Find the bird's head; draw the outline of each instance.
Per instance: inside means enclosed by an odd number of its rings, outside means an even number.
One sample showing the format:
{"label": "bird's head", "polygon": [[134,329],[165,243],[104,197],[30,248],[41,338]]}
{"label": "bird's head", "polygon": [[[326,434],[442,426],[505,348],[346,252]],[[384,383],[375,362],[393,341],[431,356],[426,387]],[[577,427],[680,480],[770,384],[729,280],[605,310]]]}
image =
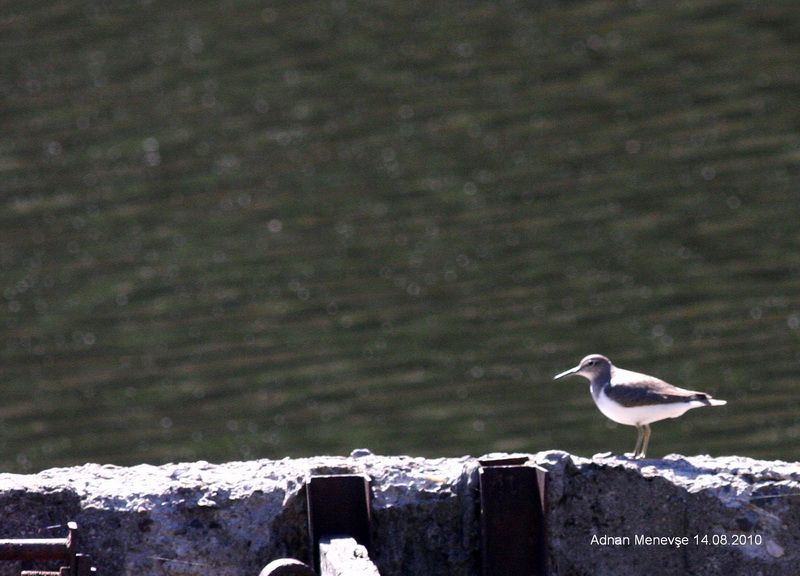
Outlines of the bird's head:
{"label": "bird's head", "polygon": [[598,354],[593,354],[583,358],[578,366],[563,372],[555,376],[554,379],[558,379],[572,375],[579,375],[591,380],[599,376],[610,375],[612,365],[609,359],[602,355]]}

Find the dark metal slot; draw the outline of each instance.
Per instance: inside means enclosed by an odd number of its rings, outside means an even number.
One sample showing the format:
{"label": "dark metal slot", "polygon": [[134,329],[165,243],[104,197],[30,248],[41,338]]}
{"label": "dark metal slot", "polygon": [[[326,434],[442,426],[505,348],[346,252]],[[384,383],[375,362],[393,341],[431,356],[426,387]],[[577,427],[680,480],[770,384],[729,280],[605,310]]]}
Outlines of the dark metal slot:
{"label": "dark metal slot", "polygon": [[544,513],[543,509],[545,478],[545,471],[529,465],[504,459],[496,466],[493,461],[482,461],[480,472],[481,535],[482,551],[482,572],[484,576],[544,576],[546,568],[545,560]]}
{"label": "dark metal slot", "polygon": [[[360,554],[359,550],[371,550],[370,526],[371,522],[371,501],[368,477],[356,474],[312,476],[307,485],[307,495],[309,530],[312,549],[312,562],[318,573],[322,574],[321,567],[320,541],[325,539],[326,545],[325,550],[331,552],[326,565],[333,565],[328,573],[337,573],[335,564],[339,562],[338,557],[343,546],[353,547],[353,554]],[[359,558],[359,563],[378,574],[377,570],[366,554]]]}

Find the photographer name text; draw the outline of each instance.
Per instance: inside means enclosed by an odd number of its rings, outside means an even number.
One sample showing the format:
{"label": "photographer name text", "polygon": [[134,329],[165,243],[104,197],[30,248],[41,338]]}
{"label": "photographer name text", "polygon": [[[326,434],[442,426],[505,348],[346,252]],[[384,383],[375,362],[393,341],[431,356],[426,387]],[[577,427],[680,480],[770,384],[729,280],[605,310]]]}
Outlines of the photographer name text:
{"label": "photographer name text", "polygon": [[591,538],[590,544],[600,546],[662,546],[678,548],[689,546],[760,546],[763,541],[762,536],[758,534],[702,534],[675,536],[658,536],[638,534],[631,536],[623,536],[601,535],[594,534]]}

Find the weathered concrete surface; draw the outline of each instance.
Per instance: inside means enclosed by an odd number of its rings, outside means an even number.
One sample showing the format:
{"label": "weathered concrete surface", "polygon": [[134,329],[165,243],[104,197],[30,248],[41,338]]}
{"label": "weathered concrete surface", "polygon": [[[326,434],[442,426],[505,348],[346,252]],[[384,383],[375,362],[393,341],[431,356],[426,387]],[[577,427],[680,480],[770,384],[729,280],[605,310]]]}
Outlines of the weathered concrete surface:
{"label": "weathered concrete surface", "polygon": [[320,540],[320,575],[325,576],[380,576],[376,567],[369,557],[367,549],[352,538],[335,538]]}
{"label": "weathered concrete surface", "polygon": [[[365,473],[373,480],[373,548],[369,553],[383,575],[479,575],[479,542],[477,462],[474,458],[432,459],[375,456],[360,450],[354,456],[212,464],[204,462],[126,468],[95,465],[44,471],[33,476],[0,474],[0,537],[43,537],[64,535],[64,528],[45,529],[77,519],[102,576],[214,574],[256,576],[269,561],[286,556],[308,560],[304,483],[310,474]],[[743,458],[669,457],[663,460],[631,461],[622,457],[597,456],[589,461],[560,452],[533,454],[532,461],[548,469],[548,533],[551,573],[555,576],[601,575],[628,576],[670,576],[674,574],[795,576],[800,562],[800,465]],[[635,536],[690,537],[688,545],[637,545]],[[628,546],[592,544],[592,536],[629,537]],[[694,536],[708,536],[708,544],[695,544]],[[748,537],[760,536],[760,545]]]}
{"label": "weathered concrete surface", "polygon": [[[710,458],[706,456],[688,457],[672,455],[659,459],[633,461],[623,457],[599,455],[589,460],[554,452],[537,455],[537,461],[549,469],[548,520],[551,573],[560,576],[630,576],[646,574],[654,576],[690,575],[717,576],[790,576],[800,572],[800,464],[760,461],[739,457]],[[630,538],[629,545],[600,545],[602,535]],[[654,544],[636,543],[637,536],[674,537]],[[687,546],[675,541],[675,537],[686,537]],[[761,544],[752,543],[760,537]]]}
{"label": "weathered concrete surface", "polygon": [[47,470],[35,475],[0,474],[0,538],[62,536],[66,528],[44,529],[74,519],[79,523],[89,552],[94,557],[101,576],[135,574],[139,576],[204,574],[254,576],[270,561],[285,556],[309,560],[306,527],[304,483],[310,474],[364,473],[372,477],[375,551],[371,555],[384,574],[468,575],[476,572],[476,552],[479,539],[474,492],[470,479],[476,463],[470,458],[436,460],[405,457],[378,457],[361,450],[356,457],[326,457],[273,461],[234,462],[220,465],[201,462],[154,466],[117,467],[91,464],[73,468]]}

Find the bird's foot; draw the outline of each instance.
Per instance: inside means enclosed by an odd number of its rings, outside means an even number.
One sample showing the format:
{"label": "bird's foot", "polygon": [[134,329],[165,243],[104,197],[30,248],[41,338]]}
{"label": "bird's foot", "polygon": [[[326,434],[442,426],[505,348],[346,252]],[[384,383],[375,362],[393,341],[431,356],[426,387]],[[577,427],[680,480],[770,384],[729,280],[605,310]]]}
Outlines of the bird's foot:
{"label": "bird's foot", "polygon": [[634,453],[625,453],[624,456],[632,460],[638,460],[645,459],[645,455],[642,453],[636,452],[632,452]]}

